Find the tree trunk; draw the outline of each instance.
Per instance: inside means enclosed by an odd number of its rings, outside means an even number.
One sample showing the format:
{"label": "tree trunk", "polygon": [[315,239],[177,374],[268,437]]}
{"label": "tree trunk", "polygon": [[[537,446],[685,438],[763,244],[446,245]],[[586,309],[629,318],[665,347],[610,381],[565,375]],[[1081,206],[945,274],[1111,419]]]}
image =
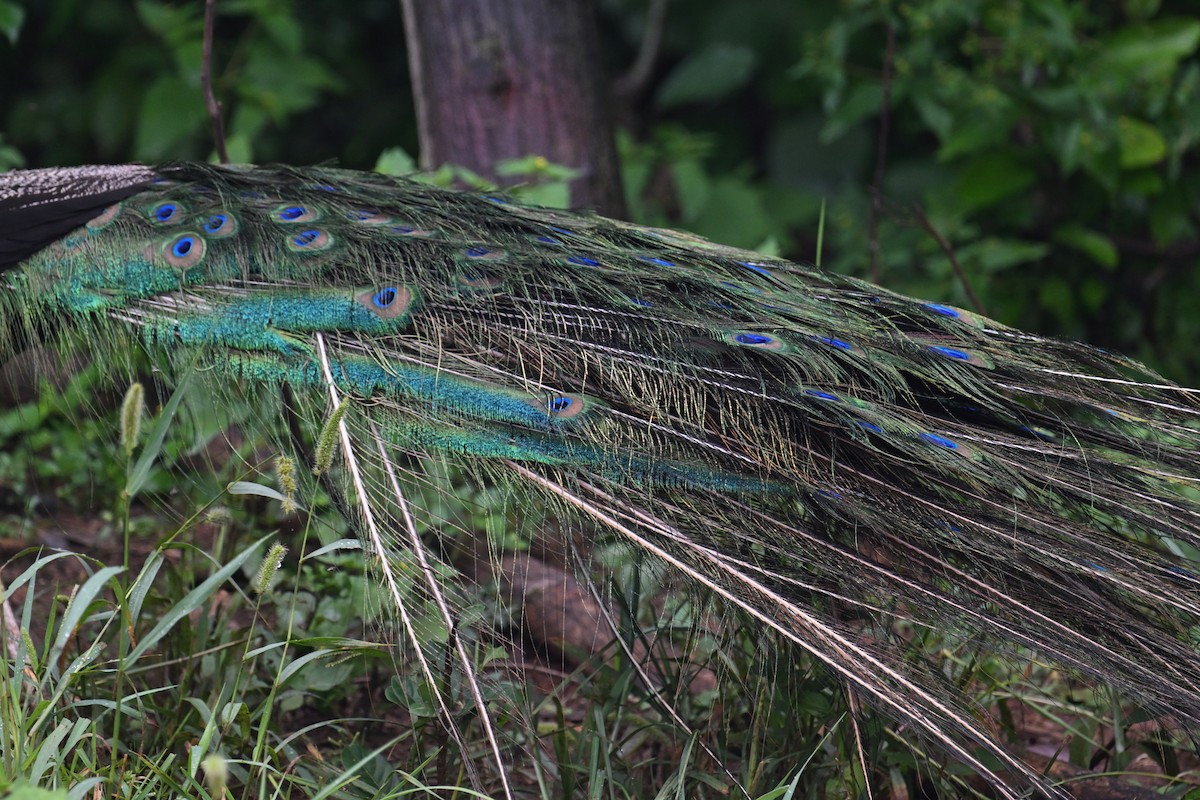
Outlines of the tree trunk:
{"label": "tree trunk", "polygon": [[450,161],[496,179],[494,167],[497,160],[540,154],[552,162],[580,170],[580,176],[571,182],[572,203],[613,216],[626,216],[606,81],[601,67],[592,0],[401,0],[417,110],[422,165],[429,169]]}

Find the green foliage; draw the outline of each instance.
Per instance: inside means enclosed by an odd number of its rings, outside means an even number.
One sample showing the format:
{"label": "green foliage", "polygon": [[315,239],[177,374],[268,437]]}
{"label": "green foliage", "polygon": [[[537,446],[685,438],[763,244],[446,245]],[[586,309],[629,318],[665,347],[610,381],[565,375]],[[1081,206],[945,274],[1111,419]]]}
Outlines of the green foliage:
{"label": "green foliage", "polygon": [[[627,146],[637,213],[674,221],[703,234],[745,246],[778,243],[790,257],[811,257],[818,198],[829,199],[828,267],[869,278],[870,201],[885,88],[889,97],[878,278],[893,289],[968,305],[967,295],[921,217],[947,239],[989,313],[1008,323],[1087,340],[1143,357],[1184,382],[1200,378],[1200,362],[1189,345],[1198,332],[1190,301],[1200,290],[1197,256],[1195,150],[1200,131],[1200,24],[1184,2],[1095,4],[1074,0],[925,0],[907,3],[853,0],[838,5],[765,2],[752,14],[721,0],[702,2],[670,21],[667,60],[678,59],[659,86],[662,117],[649,140]],[[890,80],[884,81],[889,27],[894,33]],[[727,54],[740,51],[757,56],[740,67]],[[704,69],[726,58],[720,80]],[[664,173],[673,191],[662,192]]]}
{"label": "green foliage", "polygon": [[[0,73],[21,76],[21,82],[6,85],[0,124],[29,164],[126,160],[157,161],[211,155],[213,142],[200,82],[203,4],[139,0],[131,6],[124,0],[64,0],[22,8],[10,2],[0,2],[0,31],[17,45],[0,45]],[[356,4],[355,13],[331,14],[324,3],[264,0],[227,0],[218,4],[213,89],[224,106],[230,154],[237,161],[289,160],[302,163],[329,159],[331,140],[345,166],[369,166],[384,146],[397,140],[398,129],[409,117],[403,50],[395,46],[397,37],[374,23],[381,17],[397,18],[395,4],[380,0]],[[375,101],[380,96],[395,97],[394,107]],[[335,114],[328,110],[333,101],[342,103]]]}

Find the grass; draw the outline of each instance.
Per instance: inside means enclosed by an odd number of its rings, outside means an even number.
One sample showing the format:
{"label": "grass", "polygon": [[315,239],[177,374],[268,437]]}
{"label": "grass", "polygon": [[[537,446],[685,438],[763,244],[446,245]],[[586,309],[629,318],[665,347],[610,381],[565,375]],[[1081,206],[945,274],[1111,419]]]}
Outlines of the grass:
{"label": "grass", "polygon": [[[360,545],[316,483],[280,476],[274,449],[230,433],[261,410],[255,397],[240,405],[183,381],[170,392],[152,385],[121,398],[95,370],[84,370],[67,387],[0,415],[0,484],[9,491],[9,520],[31,543],[10,553],[3,590],[19,621],[17,641],[0,640],[15,655],[0,672],[0,791],[13,798],[330,798],[473,797],[466,762],[440,726],[427,683],[412,666]],[[595,556],[615,567],[611,589],[627,647],[644,647],[659,686],[651,693],[619,646],[600,649],[577,670],[534,657],[523,675],[508,666],[521,644],[487,637],[488,623],[509,613],[485,593],[461,601],[459,637],[469,645],[501,719],[514,725],[505,742],[537,754],[509,776],[523,798],[730,798],[734,779],[760,800],[864,796],[866,760],[877,797],[970,797],[980,786],[959,768],[927,754],[909,732],[866,709],[818,667],[695,597],[675,592],[656,566],[598,541]],[[1010,737],[1029,732],[1007,701],[1056,725],[1064,753],[1084,768],[1103,750],[1122,771],[1147,750],[1181,778],[1166,791],[1183,795],[1187,747],[1167,740],[1152,746],[1126,741],[1107,724],[1125,708],[1052,672],[1021,671],[1017,659],[977,659],[938,636],[893,630],[879,635],[908,635],[914,657],[933,660],[988,706],[997,706]],[[460,672],[448,656],[450,635],[427,617],[422,624],[473,759],[485,758],[481,732]],[[442,508],[436,513],[464,528],[497,528],[506,543],[521,539],[509,525],[512,497],[483,489],[464,501],[470,508]],[[37,536],[57,536],[50,521],[91,531],[89,540],[58,549],[33,544]],[[688,689],[701,667],[715,678],[703,692]],[[528,732],[514,727],[518,713],[535,722]],[[552,678],[530,689],[529,670]]]}

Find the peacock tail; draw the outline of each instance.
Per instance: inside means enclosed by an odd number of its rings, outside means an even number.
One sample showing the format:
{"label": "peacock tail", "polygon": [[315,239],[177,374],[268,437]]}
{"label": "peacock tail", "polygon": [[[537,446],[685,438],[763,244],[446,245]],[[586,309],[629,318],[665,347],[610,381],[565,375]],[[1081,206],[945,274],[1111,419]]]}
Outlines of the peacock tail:
{"label": "peacock tail", "polygon": [[[916,729],[1013,798],[1030,785],[1058,793],[996,740],[980,709],[937,665],[907,656],[904,640],[864,632],[903,624],[1011,655],[1026,652],[1118,690],[1192,733],[1200,731],[1200,613],[1197,395],[1114,353],[1020,332],[959,308],[912,299],[848,277],[711,243],[689,235],[364,173],[325,168],[225,167],[189,164],[37,170],[0,175],[1,353],[69,331],[99,353],[142,347],[160,364],[194,370],[221,392],[243,387],[285,390],[289,408],[336,436],[336,480],[343,510],[363,539],[414,655],[413,670],[439,685],[404,597],[415,580],[451,630],[462,603],[413,521],[447,463],[478,486],[501,485],[577,529],[615,534],[832,671],[859,696]],[[479,681],[468,681],[494,766],[478,766],[509,795],[504,765],[514,757]],[[478,678],[465,644],[450,641],[463,674]],[[438,696],[439,712],[463,749],[448,702]]]}

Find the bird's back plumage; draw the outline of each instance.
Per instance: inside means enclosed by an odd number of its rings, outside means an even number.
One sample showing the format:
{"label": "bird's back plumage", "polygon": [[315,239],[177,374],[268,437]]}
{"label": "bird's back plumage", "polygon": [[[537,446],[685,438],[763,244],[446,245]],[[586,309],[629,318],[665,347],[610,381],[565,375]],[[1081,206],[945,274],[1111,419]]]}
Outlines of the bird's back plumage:
{"label": "bird's back plumage", "polygon": [[96,337],[130,337],[166,361],[183,354],[216,382],[282,386],[333,408],[345,401],[341,444],[348,510],[388,573],[388,554],[416,542],[401,485],[427,459],[451,461],[482,482],[506,481],[565,516],[619,534],[822,662],[868,700],[917,726],[955,756],[987,774],[976,747],[988,748],[1009,771],[1024,768],[991,739],[970,703],[935,667],[909,659],[885,635],[865,636],[861,620],[896,620],[1031,652],[1118,688],[1192,731],[1200,729],[1199,584],[1193,559],[1200,550],[1197,396],[1110,352],[1018,332],[964,310],[906,298],[850,278],[713,244],[691,236],[335,168],[229,168],[182,164],[76,172],[49,170],[0,176],[0,261],[25,259],[6,275],[0,314],[10,328],[40,331],[51,321],[78,325]]}

